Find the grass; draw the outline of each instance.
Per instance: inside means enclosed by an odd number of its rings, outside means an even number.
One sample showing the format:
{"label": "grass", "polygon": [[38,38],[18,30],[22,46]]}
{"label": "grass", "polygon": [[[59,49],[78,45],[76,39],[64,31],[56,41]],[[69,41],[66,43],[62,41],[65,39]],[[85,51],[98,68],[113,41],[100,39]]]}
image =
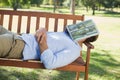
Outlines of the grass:
{"label": "grass", "polygon": [[[120,10],[118,7],[116,10],[116,7],[113,11],[109,10],[99,10],[101,11],[96,10],[95,13],[96,16],[100,16],[109,17],[120,17]],[[89,10],[88,12],[84,9],[86,8],[82,8],[76,7],[75,9],[75,13],[78,15],[83,14],[89,16],[93,15],[92,14],[92,10]],[[53,12],[53,7],[40,7],[38,8],[34,7],[29,8],[31,9],[38,10],[42,11]],[[67,14],[65,13],[70,14],[70,9],[68,8],[58,7],[60,8],[56,9],[56,13],[64,13]]]}
{"label": "grass", "polygon": [[118,80],[120,79],[120,53],[119,55],[120,51],[120,47],[119,43],[120,39],[119,34],[120,36],[120,27],[119,29],[120,24],[118,23],[120,23],[120,19],[118,18],[102,17],[97,18],[100,20],[95,19],[97,20],[94,20],[99,22],[96,22],[98,27],[100,31],[100,35],[98,40],[96,41],[94,45],[95,45],[95,51],[94,49],[91,55],[90,68],[90,80]]}
{"label": "grass", "polygon": [[[119,16],[120,14],[109,13],[109,16],[108,14],[104,14],[104,12],[100,12],[99,14],[101,14],[99,16],[96,11],[96,15],[98,16],[92,16],[88,13],[86,13],[86,11],[81,12],[80,14],[84,12],[89,15],[85,16],[86,19],[88,19],[90,18],[94,20],[97,25],[100,32],[100,33],[99,37],[97,41],[93,43],[95,45],[95,49],[93,50],[92,50],[90,63],[89,72],[89,80],[119,80],[120,78],[120,36],[120,20]],[[0,67],[0,80],[74,80],[75,76],[75,74],[74,72],[60,71],[52,71],[48,70],[34,69],[21,68],[7,67]],[[85,73],[81,73],[80,78],[80,80],[83,80],[84,74]],[[63,10],[64,13],[64,11],[68,12],[67,10]],[[47,9],[51,11],[53,10],[51,9]],[[116,15],[117,17],[113,16]],[[85,54],[84,55],[85,57]]]}
{"label": "grass", "polygon": [[[113,11],[109,10],[110,9],[106,10],[102,9],[99,11],[100,10],[95,10],[95,16],[109,17],[120,17],[120,8],[114,8]],[[30,7],[29,11],[30,10],[34,10],[46,12],[53,12],[53,6],[49,6],[45,5],[46,6],[42,5],[41,7]],[[75,10],[75,14],[79,15],[83,14],[84,15],[91,16],[92,14],[92,10],[90,9],[89,11],[85,11],[87,10],[83,7],[79,8],[81,7],[76,7]],[[70,10],[67,6],[66,8],[64,7],[61,7],[57,8],[55,12],[57,13],[66,14],[70,14]],[[8,8],[2,8],[2,5],[0,5],[0,9],[8,9]],[[27,9],[21,9],[24,10],[29,10]],[[9,8],[9,10],[10,9],[12,8]]]}

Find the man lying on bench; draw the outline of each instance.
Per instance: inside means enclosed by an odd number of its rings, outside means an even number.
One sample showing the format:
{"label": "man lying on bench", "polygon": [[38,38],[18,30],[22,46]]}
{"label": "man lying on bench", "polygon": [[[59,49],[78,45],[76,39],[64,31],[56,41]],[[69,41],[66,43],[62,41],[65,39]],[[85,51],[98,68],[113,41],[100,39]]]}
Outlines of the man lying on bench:
{"label": "man lying on bench", "polygon": [[3,58],[16,59],[31,60],[36,59],[41,61],[47,69],[53,69],[67,65],[71,63],[75,60],[80,56],[81,47],[80,45],[84,42],[92,42],[96,40],[97,38],[97,36],[93,36],[89,38],[82,39],[78,41],[79,45],[74,42],[66,32],[46,32],[45,28],[40,28],[42,29],[37,30],[35,34],[26,34],[26,33],[19,35],[14,33],[7,30],[1,26],[0,27],[0,57]]}

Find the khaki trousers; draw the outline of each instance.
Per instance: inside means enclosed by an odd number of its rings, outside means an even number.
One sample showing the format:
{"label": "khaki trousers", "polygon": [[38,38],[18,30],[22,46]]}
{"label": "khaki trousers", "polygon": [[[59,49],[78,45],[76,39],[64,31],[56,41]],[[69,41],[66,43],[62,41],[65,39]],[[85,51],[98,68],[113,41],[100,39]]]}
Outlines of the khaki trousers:
{"label": "khaki trousers", "polygon": [[20,37],[20,36],[7,30],[1,26],[0,27],[0,58],[11,58],[18,59],[22,58],[22,53],[24,46],[24,42]]}

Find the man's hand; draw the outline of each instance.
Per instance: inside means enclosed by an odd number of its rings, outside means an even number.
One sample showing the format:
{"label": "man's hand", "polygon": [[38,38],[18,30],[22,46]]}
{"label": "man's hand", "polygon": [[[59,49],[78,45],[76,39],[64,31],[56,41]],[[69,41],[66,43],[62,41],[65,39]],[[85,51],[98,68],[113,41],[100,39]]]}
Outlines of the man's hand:
{"label": "man's hand", "polygon": [[39,45],[40,45],[40,49],[41,53],[48,48],[47,42],[47,38],[46,29],[44,28],[40,28],[42,29],[37,30],[35,35]]}

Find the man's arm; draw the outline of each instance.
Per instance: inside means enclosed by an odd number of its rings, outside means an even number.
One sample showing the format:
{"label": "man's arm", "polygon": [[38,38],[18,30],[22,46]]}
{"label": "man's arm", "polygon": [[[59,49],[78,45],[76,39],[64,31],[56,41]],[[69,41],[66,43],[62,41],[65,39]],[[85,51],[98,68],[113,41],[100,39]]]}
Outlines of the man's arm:
{"label": "man's arm", "polygon": [[[68,47],[67,49],[67,47],[59,51],[56,51],[56,53],[52,53],[54,52],[48,48],[47,41],[47,36],[46,31],[43,27],[42,29],[39,29],[36,33],[35,35],[40,46],[41,53],[42,53],[40,57],[40,58],[44,65],[47,69],[52,69],[64,66],[69,64],[79,57],[80,51],[81,50],[78,46],[74,45],[72,45],[68,44],[72,47]],[[61,43],[61,44],[65,44],[63,43],[65,42]]]}
{"label": "man's arm", "polygon": [[58,51],[54,53],[53,52],[52,50],[48,49],[43,52],[43,55],[42,53],[40,58],[43,63],[45,67],[45,68],[49,69],[53,69],[65,66],[71,63],[75,60],[80,56],[80,51],[81,49],[77,47],[76,48],[70,47],[72,48],[64,48],[63,50],[59,51]]}
{"label": "man's arm", "polygon": [[42,54],[46,49],[48,49],[47,41],[47,37],[46,30],[45,28],[42,28],[38,30],[37,31],[35,35],[38,42],[40,46],[40,50]]}

